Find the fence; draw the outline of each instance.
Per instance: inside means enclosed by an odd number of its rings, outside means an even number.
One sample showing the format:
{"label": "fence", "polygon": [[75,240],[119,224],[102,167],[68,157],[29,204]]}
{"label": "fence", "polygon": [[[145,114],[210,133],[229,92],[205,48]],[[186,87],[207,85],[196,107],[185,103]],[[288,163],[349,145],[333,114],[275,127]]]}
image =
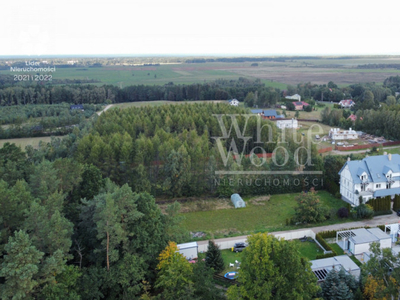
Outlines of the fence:
{"label": "fence", "polygon": [[328,147],[326,148],[322,148],[318,150],[318,153],[324,153],[332,151],[334,149],[332,147]]}
{"label": "fence", "polygon": [[394,142],[377,143],[362,145],[358,145],[349,147],[337,146],[336,145],[335,150],[343,151],[352,150],[366,149],[374,147],[381,147],[381,146],[385,147],[389,146],[400,145],[400,141],[392,141]]}

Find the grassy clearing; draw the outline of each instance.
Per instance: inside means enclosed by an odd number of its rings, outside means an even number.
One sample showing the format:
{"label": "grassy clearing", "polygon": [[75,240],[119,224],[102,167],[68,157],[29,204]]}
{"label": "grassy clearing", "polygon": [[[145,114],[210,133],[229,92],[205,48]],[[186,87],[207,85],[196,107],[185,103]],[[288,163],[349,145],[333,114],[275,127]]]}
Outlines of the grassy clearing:
{"label": "grassy clearing", "polygon": [[[251,232],[270,232],[283,230],[298,229],[298,226],[286,226],[286,219],[293,217],[297,204],[294,198],[299,194],[288,194],[272,195],[269,201],[264,205],[253,205],[247,200],[247,208],[235,209],[226,209],[207,211],[192,212],[183,214],[185,218],[184,225],[189,231],[201,231],[211,233],[216,237],[230,236],[250,233]],[[330,210],[336,210],[344,205],[343,201],[334,197],[326,191],[319,191],[318,194],[322,204]],[[317,225],[324,225],[338,223],[344,220],[339,220],[335,217]],[[316,225],[309,225],[303,227],[311,227]]]}
{"label": "grassy clearing", "polygon": [[30,145],[34,147],[33,148],[37,149],[39,146],[40,141],[42,141],[46,143],[51,141],[51,137],[31,137],[29,138],[25,138],[5,139],[0,139],[0,148],[3,147],[4,144],[8,142],[12,144],[13,142],[17,146],[21,147],[22,150],[24,150],[26,146]]}

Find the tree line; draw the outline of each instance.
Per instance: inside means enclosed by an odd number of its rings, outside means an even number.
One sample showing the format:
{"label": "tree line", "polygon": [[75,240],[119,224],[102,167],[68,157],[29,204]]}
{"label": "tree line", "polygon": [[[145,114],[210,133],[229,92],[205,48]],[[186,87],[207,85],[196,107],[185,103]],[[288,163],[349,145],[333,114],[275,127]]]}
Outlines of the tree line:
{"label": "tree line", "polygon": [[[259,79],[251,80],[244,78],[240,78],[237,80],[228,80],[220,79],[210,83],[183,85],[176,85],[171,82],[164,85],[155,86],[138,85],[121,88],[110,85],[97,86],[89,85],[79,85],[55,86],[50,84],[40,85],[19,85],[11,86],[7,84],[0,85],[0,106],[26,105],[29,104],[58,104],[63,102],[67,103],[84,104],[104,104],[141,101],[166,100],[172,101],[195,100],[224,100],[235,98],[243,100],[249,92],[256,92],[260,95],[264,92],[275,90],[277,95],[279,95],[279,90],[266,87]],[[268,98],[267,94],[263,99]]]}
{"label": "tree line", "polygon": [[103,179],[100,171],[94,165],[82,164],[70,158],[57,159],[52,162],[44,160],[36,164],[17,147],[7,143],[0,151],[0,207],[2,212],[0,226],[0,294],[2,299],[23,299],[27,298],[46,299],[135,299],[144,293],[147,284],[153,284],[156,276],[157,255],[167,246],[168,241],[179,242],[187,238],[186,231],[180,227],[179,203],[171,204],[164,215],[152,196],[146,193],[136,193],[127,185],[119,186],[107,179]]}

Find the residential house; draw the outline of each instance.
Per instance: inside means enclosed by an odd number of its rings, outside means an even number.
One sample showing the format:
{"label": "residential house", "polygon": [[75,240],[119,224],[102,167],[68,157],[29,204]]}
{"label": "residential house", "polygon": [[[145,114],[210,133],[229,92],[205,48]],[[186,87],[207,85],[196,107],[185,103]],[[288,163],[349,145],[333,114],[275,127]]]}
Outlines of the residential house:
{"label": "residential house", "polygon": [[79,105],[72,105],[70,106],[70,110],[80,110],[84,111],[84,108],[82,104],[77,104]]}
{"label": "residential house", "polygon": [[340,140],[353,139],[357,139],[358,137],[358,135],[356,131],[352,130],[352,128],[349,128],[349,130],[342,130],[339,128],[331,128],[330,132],[329,133],[329,137],[333,140]]}
{"label": "residential house", "polygon": [[293,118],[290,120],[278,120],[276,123],[277,127],[280,129],[289,128],[293,128],[297,129],[299,127],[297,119],[293,119]]}
{"label": "residential house", "polygon": [[354,106],[355,104],[355,103],[352,99],[348,99],[346,100],[342,100],[339,102],[339,106],[342,108],[350,108]]}
{"label": "residential house", "polygon": [[282,115],[278,115],[276,111],[277,110],[264,110],[263,113],[263,117],[266,119],[280,119],[285,117]]}
{"label": "residential house", "polygon": [[400,154],[388,154],[384,153],[384,155],[374,156],[367,157],[361,160],[351,161],[350,157],[339,172],[340,178],[340,193],[343,200],[354,206],[361,204],[359,200],[360,196],[362,197],[362,201],[366,202],[371,199],[388,196],[393,196],[400,193]]}
{"label": "residential house", "polygon": [[357,117],[356,115],[352,114],[346,119],[349,119],[354,122],[356,121]]}
{"label": "residential house", "polygon": [[303,110],[305,106],[308,106],[309,104],[303,101],[300,101],[296,102],[291,102],[294,104],[295,108],[295,110]]}
{"label": "residential house", "polygon": [[291,96],[287,96],[284,98],[292,100],[301,101],[301,96],[297,94]]}
{"label": "residential house", "polygon": [[232,99],[228,101],[230,105],[234,106],[238,106],[239,105],[239,101],[236,99]]}

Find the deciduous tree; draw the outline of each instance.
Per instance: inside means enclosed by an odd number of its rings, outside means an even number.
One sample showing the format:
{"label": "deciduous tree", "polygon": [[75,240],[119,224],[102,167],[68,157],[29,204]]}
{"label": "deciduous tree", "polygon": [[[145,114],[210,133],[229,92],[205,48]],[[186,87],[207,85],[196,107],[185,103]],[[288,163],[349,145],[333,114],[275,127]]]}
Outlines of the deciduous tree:
{"label": "deciduous tree", "polygon": [[280,240],[271,235],[264,233],[259,233],[248,237],[249,246],[243,250],[241,266],[238,279],[240,286],[233,286],[228,289],[228,299],[261,299],[288,300],[286,299],[301,300],[312,299],[316,294],[319,289],[315,275],[311,271],[310,263],[306,260],[301,258],[294,244],[284,240]]}

